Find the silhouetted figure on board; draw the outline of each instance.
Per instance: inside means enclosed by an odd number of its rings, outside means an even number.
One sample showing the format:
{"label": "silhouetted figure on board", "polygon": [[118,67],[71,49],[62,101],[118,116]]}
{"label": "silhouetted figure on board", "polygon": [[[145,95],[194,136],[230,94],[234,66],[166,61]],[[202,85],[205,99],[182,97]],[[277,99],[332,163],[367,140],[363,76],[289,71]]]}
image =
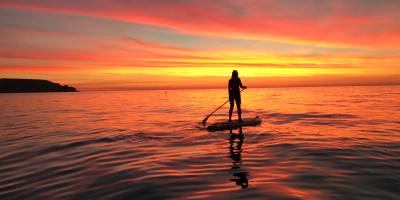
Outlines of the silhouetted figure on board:
{"label": "silhouetted figure on board", "polygon": [[229,95],[230,106],[229,113],[229,121],[231,121],[234,104],[235,101],[236,103],[239,121],[242,121],[241,116],[241,105],[240,107],[241,101],[240,88],[248,88],[245,86],[243,86],[238,74],[237,70],[233,70],[231,78],[228,83]]}

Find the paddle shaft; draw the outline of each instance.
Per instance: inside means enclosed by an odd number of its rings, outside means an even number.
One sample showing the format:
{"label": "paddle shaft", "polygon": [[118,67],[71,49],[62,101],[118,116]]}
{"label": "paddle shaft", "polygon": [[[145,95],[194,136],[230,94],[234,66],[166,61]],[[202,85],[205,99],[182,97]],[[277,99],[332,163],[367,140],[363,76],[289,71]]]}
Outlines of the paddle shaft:
{"label": "paddle shaft", "polygon": [[[221,108],[227,103],[231,100],[228,100],[220,106],[208,115],[202,122],[204,124],[205,124],[209,117],[212,115]],[[247,88],[244,88],[239,91],[241,92]]]}

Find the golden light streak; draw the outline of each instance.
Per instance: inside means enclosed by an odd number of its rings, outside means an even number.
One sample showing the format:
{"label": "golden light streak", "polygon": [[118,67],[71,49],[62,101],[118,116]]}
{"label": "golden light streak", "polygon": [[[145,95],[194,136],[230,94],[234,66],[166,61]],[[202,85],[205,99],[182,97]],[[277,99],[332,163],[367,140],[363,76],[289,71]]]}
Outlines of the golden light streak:
{"label": "golden light streak", "polygon": [[[227,67],[222,66],[218,67],[201,67],[189,68],[179,67],[157,68],[137,68],[139,67],[131,68],[115,68],[105,69],[97,71],[97,73],[113,74],[134,75],[161,75],[166,76],[189,77],[225,77],[230,76],[233,69],[238,70],[241,77],[260,77],[283,76],[310,76],[314,75],[335,74],[343,74],[343,70],[339,69],[329,68],[274,68],[252,67]],[[364,74],[365,69],[359,69],[357,70],[352,70],[350,74]]]}

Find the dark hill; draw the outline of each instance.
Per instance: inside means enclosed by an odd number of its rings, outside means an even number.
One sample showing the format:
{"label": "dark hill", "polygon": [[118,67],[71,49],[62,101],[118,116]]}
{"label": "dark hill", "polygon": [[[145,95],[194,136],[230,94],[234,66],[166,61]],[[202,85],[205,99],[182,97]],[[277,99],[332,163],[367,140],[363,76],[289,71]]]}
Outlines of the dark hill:
{"label": "dark hill", "polygon": [[67,85],[61,85],[58,83],[54,83],[50,81],[46,80],[34,79],[9,79],[3,78],[1,79],[0,80],[0,93],[12,93],[33,92],[77,92],[77,90],[73,87],[71,87]]}

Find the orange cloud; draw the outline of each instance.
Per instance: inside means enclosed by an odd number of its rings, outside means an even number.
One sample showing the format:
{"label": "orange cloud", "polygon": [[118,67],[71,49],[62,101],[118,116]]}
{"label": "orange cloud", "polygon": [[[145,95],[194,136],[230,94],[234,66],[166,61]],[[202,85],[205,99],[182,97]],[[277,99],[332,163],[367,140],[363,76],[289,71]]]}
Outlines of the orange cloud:
{"label": "orange cloud", "polygon": [[[357,83],[364,84],[393,83],[394,78],[385,79],[376,77],[396,77],[400,72],[399,36],[400,26],[397,20],[400,16],[397,8],[400,4],[393,1],[324,1],[314,4],[309,1],[296,2],[251,0],[247,1],[231,0],[214,1],[200,0],[176,1],[128,1],[102,0],[52,1],[40,0],[33,2],[25,0],[2,0],[0,4],[0,33],[2,37],[0,41],[0,76],[11,77],[39,77],[67,81],[72,84],[89,88],[99,83],[105,88],[148,88],[165,87],[169,88],[202,87],[192,80],[203,82],[203,87],[224,86],[231,69],[239,69],[242,77],[248,78],[254,86],[303,85],[330,85],[325,80],[340,85],[340,79],[345,84]],[[343,75],[357,77],[353,82],[343,78]],[[330,79],[317,78],[322,76],[334,76]]]}
{"label": "orange cloud", "polygon": [[[281,1],[260,1],[256,0],[244,1],[233,0],[219,2],[194,0],[182,2],[158,1],[118,1],[106,0],[81,3],[77,1],[59,1],[55,2],[43,1],[9,0],[0,1],[0,7],[26,9],[86,16],[90,16],[123,21],[154,25],[166,27],[189,33],[222,37],[246,38],[276,40],[292,43],[331,46],[357,46],[374,49],[398,49],[400,42],[399,36],[400,26],[397,20],[400,16],[397,10],[400,3],[392,1],[367,2],[363,1],[326,1],[316,4],[311,1],[292,3]],[[167,12],[158,12],[162,10]]]}

